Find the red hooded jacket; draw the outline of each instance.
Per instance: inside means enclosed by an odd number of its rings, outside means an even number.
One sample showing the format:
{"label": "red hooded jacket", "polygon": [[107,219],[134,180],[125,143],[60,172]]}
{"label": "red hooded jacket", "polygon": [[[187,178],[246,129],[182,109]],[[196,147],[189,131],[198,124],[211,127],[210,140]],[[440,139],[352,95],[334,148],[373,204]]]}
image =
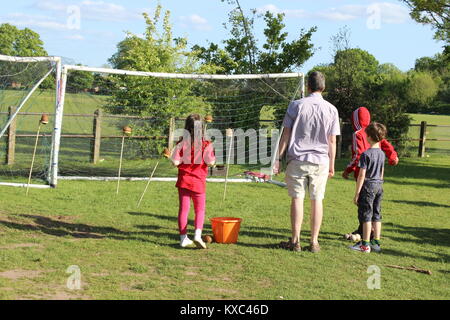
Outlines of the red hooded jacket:
{"label": "red hooded jacket", "polygon": [[[352,159],[345,171],[348,175],[353,171],[356,179],[359,173],[359,169],[358,165],[361,154],[365,151],[371,147],[367,139],[367,135],[364,129],[370,124],[371,118],[370,113],[368,109],[364,107],[360,107],[352,113],[352,119],[351,119],[354,131],[352,142]],[[387,158],[390,165],[395,165],[398,155],[393,146],[385,139],[380,142],[380,146],[382,150],[386,155]]]}

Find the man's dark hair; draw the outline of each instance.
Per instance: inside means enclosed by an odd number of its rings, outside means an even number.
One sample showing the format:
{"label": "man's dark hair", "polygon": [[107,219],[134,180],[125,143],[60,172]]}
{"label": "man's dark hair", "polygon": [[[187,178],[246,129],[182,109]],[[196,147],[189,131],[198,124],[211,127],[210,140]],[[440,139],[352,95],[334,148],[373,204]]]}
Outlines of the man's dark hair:
{"label": "man's dark hair", "polygon": [[386,138],[387,131],[386,127],[382,124],[376,122],[372,122],[365,130],[367,136],[371,138],[374,142],[379,142],[384,139]]}
{"label": "man's dark hair", "polygon": [[310,73],[308,77],[308,86],[311,91],[311,92],[315,92],[319,91],[321,92],[325,90],[325,78],[324,74],[318,71],[313,71],[315,72]]}

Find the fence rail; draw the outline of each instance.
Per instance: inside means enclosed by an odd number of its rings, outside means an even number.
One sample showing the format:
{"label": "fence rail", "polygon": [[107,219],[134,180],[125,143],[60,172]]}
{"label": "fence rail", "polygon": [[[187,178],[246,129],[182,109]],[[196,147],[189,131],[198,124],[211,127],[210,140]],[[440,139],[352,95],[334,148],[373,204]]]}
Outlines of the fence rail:
{"label": "fence rail", "polygon": [[[71,139],[79,138],[92,140],[91,157],[91,162],[95,164],[100,160],[101,146],[102,139],[122,139],[125,135],[102,135],[102,120],[108,118],[150,120],[155,120],[155,117],[149,117],[121,115],[104,114],[101,110],[97,110],[92,114],[65,114],[64,117],[93,118],[92,130],[92,134],[62,134],[61,137]],[[450,128],[450,125],[439,125],[429,124],[424,121],[419,124],[413,124],[409,127],[420,127],[420,132],[417,138],[408,139],[408,141],[415,142],[419,142],[418,151],[417,153],[420,158],[425,156],[427,142],[450,142],[450,138],[439,139],[427,137],[427,128]],[[13,165],[15,160],[16,138],[31,138],[36,137],[36,134],[17,134],[17,119],[13,119],[5,135],[7,139],[6,158],[6,164]],[[168,125],[169,131],[168,135],[152,136],[146,136],[142,135],[136,136],[127,136],[127,139],[138,140],[162,140],[167,139],[167,145],[172,149],[174,142],[175,122],[184,119],[176,118],[170,118]],[[347,137],[338,137],[337,142],[337,157],[341,159],[343,152],[343,143],[348,143],[352,140]],[[41,116],[43,113],[29,112],[21,112],[16,116]],[[0,112],[0,115],[7,115],[9,119],[14,113],[16,108],[11,106],[7,112]],[[351,123],[340,120],[341,130],[346,125]],[[274,120],[260,120],[260,123],[272,123],[277,122]],[[51,134],[41,133],[38,137],[51,137]],[[403,139],[389,139],[394,142],[403,141]],[[51,112],[48,116],[55,116]]]}

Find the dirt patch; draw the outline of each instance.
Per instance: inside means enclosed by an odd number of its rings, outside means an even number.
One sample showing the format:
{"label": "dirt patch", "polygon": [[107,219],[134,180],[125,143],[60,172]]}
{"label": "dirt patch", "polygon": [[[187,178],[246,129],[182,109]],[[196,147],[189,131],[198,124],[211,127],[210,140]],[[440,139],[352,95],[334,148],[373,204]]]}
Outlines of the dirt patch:
{"label": "dirt patch", "polygon": [[41,295],[35,295],[35,294],[22,297],[21,297],[16,300],[92,300],[90,297],[80,294],[73,293],[72,291],[64,290],[59,290],[53,293],[48,293]]}
{"label": "dirt patch", "polygon": [[12,280],[17,280],[23,278],[35,278],[39,276],[42,272],[42,271],[25,270],[17,269],[15,270],[10,270],[2,272],[0,272],[0,277]]}

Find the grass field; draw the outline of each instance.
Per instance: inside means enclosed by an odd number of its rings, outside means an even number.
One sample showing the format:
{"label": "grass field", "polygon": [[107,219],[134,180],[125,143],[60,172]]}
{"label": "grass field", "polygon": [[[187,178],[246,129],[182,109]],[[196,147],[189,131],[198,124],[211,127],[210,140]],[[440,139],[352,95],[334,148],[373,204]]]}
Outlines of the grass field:
{"label": "grass field", "polygon": [[[207,217],[236,216],[243,219],[239,242],[233,245],[211,244],[208,250],[182,249],[178,247],[177,222],[177,195],[173,183],[152,183],[141,209],[135,208],[146,182],[122,182],[121,195],[115,196],[115,182],[62,182],[55,190],[31,190],[27,198],[24,190],[3,187],[0,208],[0,299],[290,299],[449,299],[450,225],[450,161],[449,157],[418,160],[404,158],[398,167],[386,169],[384,208],[383,253],[366,255],[348,250],[349,243],[341,235],[356,228],[356,208],[351,201],[355,184],[338,176],[329,182],[325,204],[325,216],[320,239],[323,252],[316,254],[308,252],[294,253],[275,248],[277,244],[289,236],[289,200],[285,189],[265,184],[237,184],[229,185],[226,205],[221,204],[223,184],[208,184],[207,201]],[[82,290],[68,290],[66,284],[70,275],[65,271],[74,264],[81,269]],[[381,268],[381,290],[367,289],[368,268],[371,264]],[[389,268],[385,265],[415,266],[431,270],[431,275]],[[302,243],[306,247],[309,240],[309,214],[306,214]],[[210,224],[207,220],[204,232],[211,233]],[[338,169],[342,170],[346,161],[338,161]]]}
{"label": "grass field", "polygon": [[[426,121],[428,125],[427,129],[426,154],[432,157],[436,155],[441,156],[446,155],[450,157],[450,116],[444,115],[413,114],[408,114],[411,118],[411,124],[419,124],[423,121]],[[410,127],[408,135],[410,138],[419,139],[420,135],[420,127]],[[412,156],[416,156],[418,152],[418,142],[412,142],[410,148]],[[432,141],[432,139],[445,139],[449,141]],[[436,125],[442,127],[435,127]]]}

